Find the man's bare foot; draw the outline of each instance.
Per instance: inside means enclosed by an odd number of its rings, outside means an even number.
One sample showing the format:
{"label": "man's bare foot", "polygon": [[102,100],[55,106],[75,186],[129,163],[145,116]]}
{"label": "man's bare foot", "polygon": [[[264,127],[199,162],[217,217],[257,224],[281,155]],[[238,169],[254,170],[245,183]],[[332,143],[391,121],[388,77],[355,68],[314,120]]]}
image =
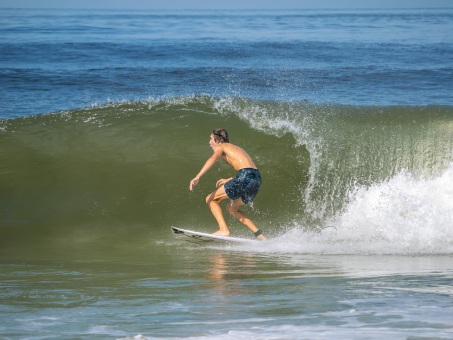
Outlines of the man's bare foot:
{"label": "man's bare foot", "polygon": [[256,236],[256,239],[261,240],[266,240],[266,237],[265,236],[261,234],[261,236],[260,234],[257,238]]}
{"label": "man's bare foot", "polygon": [[229,231],[218,230],[217,232],[213,233],[213,235],[224,236],[228,236],[230,235]]}

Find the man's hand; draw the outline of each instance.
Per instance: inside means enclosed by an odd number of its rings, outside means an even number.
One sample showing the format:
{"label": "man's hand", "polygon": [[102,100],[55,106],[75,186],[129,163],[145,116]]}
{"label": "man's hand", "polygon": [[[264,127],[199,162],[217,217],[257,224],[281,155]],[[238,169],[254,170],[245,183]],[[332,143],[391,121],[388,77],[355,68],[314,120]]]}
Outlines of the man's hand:
{"label": "man's hand", "polygon": [[194,187],[198,184],[199,180],[198,178],[195,178],[191,180],[189,187],[190,191],[192,191]]}
{"label": "man's hand", "polygon": [[233,178],[229,178],[227,179],[221,179],[216,182],[216,187],[218,188],[225,184],[227,182],[231,180]]}

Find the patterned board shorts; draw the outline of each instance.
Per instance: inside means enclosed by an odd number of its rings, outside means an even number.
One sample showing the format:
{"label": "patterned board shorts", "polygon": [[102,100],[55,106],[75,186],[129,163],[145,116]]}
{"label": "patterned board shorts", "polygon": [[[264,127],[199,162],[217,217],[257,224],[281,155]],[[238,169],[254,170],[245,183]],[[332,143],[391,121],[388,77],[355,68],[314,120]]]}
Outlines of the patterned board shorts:
{"label": "patterned board shorts", "polygon": [[247,204],[253,201],[261,186],[262,181],[261,176],[258,170],[253,168],[244,168],[239,170],[236,176],[231,180],[224,184],[224,188],[227,195],[231,200],[235,200],[241,198],[244,204]]}

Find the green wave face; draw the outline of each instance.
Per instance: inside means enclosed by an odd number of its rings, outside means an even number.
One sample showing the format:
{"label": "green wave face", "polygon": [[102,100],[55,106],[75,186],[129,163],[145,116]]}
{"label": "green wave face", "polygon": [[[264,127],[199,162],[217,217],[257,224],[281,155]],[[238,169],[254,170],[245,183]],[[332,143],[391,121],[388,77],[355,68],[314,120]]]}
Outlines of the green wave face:
{"label": "green wave face", "polygon": [[[57,247],[78,244],[101,244],[105,247],[123,240],[133,241],[163,237],[172,225],[208,231],[216,231],[215,222],[204,203],[205,196],[214,190],[217,179],[234,176],[234,170],[224,163],[219,163],[204,176],[194,191],[189,191],[189,183],[212,153],[208,144],[211,131],[220,126],[230,132],[230,141],[243,147],[254,159],[262,174],[263,186],[252,207],[246,208],[257,224],[270,233],[278,234],[296,223],[311,229],[344,212],[355,189],[383,182],[405,170],[420,179],[439,175],[450,165],[453,147],[453,108],[439,106],[417,107],[369,107],[318,105],[302,102],[259,101],[242,98],[218,98],[195,96],[111,104],[104,106],[1,121],[0,126],[0,202],[2,209],[0,220],[2,250],[39,243]],[[237,222],[227,219],[236,235],[247,233]]]}

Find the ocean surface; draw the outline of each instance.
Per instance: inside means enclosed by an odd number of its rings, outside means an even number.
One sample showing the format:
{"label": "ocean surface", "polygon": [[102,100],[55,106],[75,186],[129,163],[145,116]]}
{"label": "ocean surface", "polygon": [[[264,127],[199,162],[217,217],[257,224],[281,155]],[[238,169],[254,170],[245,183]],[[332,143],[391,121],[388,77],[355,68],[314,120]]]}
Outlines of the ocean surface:
{"label": "ocean surface", "polygon": [[[44,10],[0,9],[0,320],[0,339],[453,339],[453,8],[436,9],[366,10],[263,10],[233,11]],[[217,164],[205,175],[192,193],[188,184],[212,153],[208,145],[210,132],[219,126],[228,129],[231,141],[249,151],[261,172],[264,184],[252,206],[243,208],[270,239],[253,245],[198,245],[173,238],[170,226],[212,232],[218,229],[204,202],[217,180],[235,174],[226,164]],[[254,236],[235,220],[227,217],[232,235],[247,238]]]}

